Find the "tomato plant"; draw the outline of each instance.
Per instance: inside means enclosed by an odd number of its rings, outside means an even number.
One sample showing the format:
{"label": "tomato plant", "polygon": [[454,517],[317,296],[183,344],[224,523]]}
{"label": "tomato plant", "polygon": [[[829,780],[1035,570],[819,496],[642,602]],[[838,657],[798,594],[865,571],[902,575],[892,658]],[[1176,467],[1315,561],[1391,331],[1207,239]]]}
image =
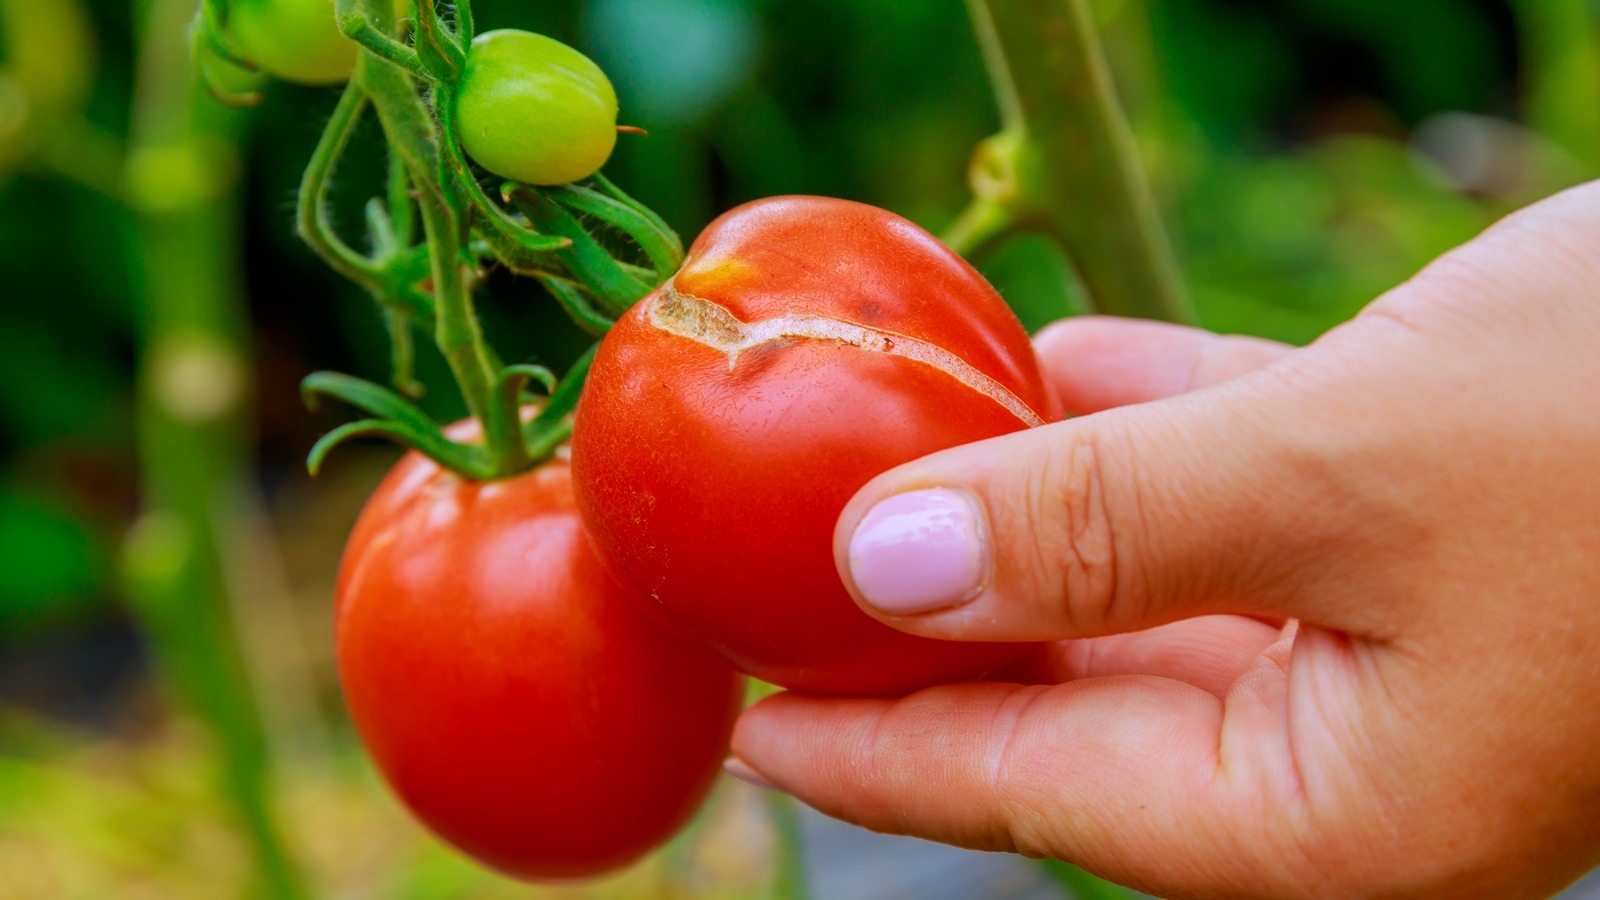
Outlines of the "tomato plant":
{"label": "tomato plant", "polygon": [[457,90],[456,116],[459,138],[466,152],[486,169],[500,176],[533,185],[558,185],[585,179],[600,169],[610,157],[617,139],[618,100],[609,79],[595,63],[573,48],[546,36],[519,30],[497,30],[480,35],[471,43]]}
{"label": "tomato plant", "polygon": [[936,450],[1041,424],[1060,414],[1022,326],[995,291],[967,263],[917,226],[884,210],[843,200],[790,197],[757,201],[724,214],[699,237],[678,274],[627,313],[603,340],[578,409],[572,453],[578,501],[599,550],[633,585],[750,674],[788,687],[823,692],[889,693],[988,673],[1020,654],[1018,646],[938,642],[893,631],[857,609],[835,570],[831,540],[838,515],[852,494],[878,473]]}
{"label": "tomato plant", "polygon": [[670,837],[696,810],[719,769],[741,697],[740,678],[723,660],[672,633],[601,566],[586,541],[572,498],[570,468],[556,460],[508,480],[472,483],[414,452],[401,461],[370,499],[347,545],[338,583],[336,622],[338,667],[349,710],[372,757],[405,804],[443,838],[494,868],[522,878],[569,878],[601,873],[628,863]]}
{"label": "tomato plant", "polygon": [[347,80],[354,69],[359,47],[341,33],[335,18],[333,0],[233,0],[229,7],[228,29],[243,55],[269,74],[287,81],[311,85],[335,84]]}

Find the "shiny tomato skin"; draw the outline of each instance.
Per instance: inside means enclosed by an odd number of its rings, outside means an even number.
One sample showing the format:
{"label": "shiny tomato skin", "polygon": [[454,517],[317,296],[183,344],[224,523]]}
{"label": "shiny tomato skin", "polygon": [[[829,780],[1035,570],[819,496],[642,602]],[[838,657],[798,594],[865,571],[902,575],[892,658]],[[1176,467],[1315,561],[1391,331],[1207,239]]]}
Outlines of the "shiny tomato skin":
{"label": "shiny tomato skin", "polygon": [[[696,241],[683,268],[662,288],[629,311],[604,338],[577,412],[573,457],[578,503],[601,557],[668,613],[751,675],[794,689],[821,693],[898,694],[936,683],[981,677],[1018,657],[1021,645],[941,642],[902,634],[869,618],[851,601],[835,569],[831,542],[838,515],[851,496],[875,475],[926,454],[1059,418],[1059,403],[1044,380],[1027,334],[998,294],[965,262],[916,226],[883,210],[842,200],[791,196],[747,204],[718,219]],[[674,331],[693,331],[696,324],[666,323],[684,295],[715,303],[742,326],[718,319],[701,330],[714,335],[782,316],[810,316],[868,327],[904,352],[908,344],[941,348],[1007,391],[1034,417],[1030,422],[939,365],[834,339],[774,339],[730,353]]]}
{"label": "shiny tomato skin", "polygon": [[601,566],[586,540],[572,499],[570,467],[555,461],[515,478],[489,483],[466,482],[413,452],[400,462],[369,500],[347,545],[337,588],[336,637],[339,672],[349,711],[369,752],[395,792],[420,819],[447,841],[496,870],[524,879],[566,879],[595,875],[625,866],[666,840],[694,814],[720,768],[742,695],[741,679],[725,662],[675,633]]}

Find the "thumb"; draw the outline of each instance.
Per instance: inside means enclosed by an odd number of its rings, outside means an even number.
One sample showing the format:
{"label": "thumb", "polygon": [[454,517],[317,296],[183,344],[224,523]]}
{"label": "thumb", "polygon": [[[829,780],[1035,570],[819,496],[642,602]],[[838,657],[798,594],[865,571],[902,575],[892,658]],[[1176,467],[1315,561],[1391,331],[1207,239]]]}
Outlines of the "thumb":
{"label": "thumb", "polygon": [[1292,393],[1280,373],[1262,371],[1196,393],[1114,410],[944,451],[892,470],[864,486],[842,513],[835,540],[836,563],[862,609],[897,629],[929,637],[966,640],[1031,641],[1093,636],[1140,629],[1204,614],[1235,613],[1304,618],[1335,628],[1347,628],[1343,613],[1304,587],[1351,558],[1371,557],[1366,545],[1382,539],[1368,523],[1394,518],[1388,510],[1368,508],[1397,502],[1340,459],[1363,443],[1342,418],[1307,410],[1303,383]]}

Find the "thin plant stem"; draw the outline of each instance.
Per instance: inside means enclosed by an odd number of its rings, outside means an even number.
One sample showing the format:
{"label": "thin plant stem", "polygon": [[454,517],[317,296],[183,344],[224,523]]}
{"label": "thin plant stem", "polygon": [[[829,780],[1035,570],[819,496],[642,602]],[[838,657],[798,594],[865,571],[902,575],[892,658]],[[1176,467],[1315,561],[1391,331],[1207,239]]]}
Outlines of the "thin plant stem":
{"label": "thin plant stem", "polygon": [[1086,0],[968,0],[975,28],[995,89],[1007,139],[990,146],[991,159],[1010,181],[999,183],[990,198],[1011,208],[1015,227],[1039,229],[1058,240],[1080,275],[1098,312],[1184,322],[1192,319],[1173,255],[1133,142],[1131,131],[1114,95],[1110,75]]}
{"label": "thin plant stem", "polygon": [[959,254],[969,258],[978,255],[1010,231],[1016,224],[1011,205],[983,197],[974,197],[942,236],[944,243]]}
{"label": "thin plant stem", "polygon": [[410,247],[415,240],[416,228],[416,219],[414,203],[412,198],[410,178],[404,160],[394,153],[390,153],[388,161],[387,210],[391,229],[397,247],[401,249]]}
{"label": "thin plant stem", "polygon": [[378,267],[339,238],[328,215],[327,196],[334,169],[344,152],[367,105],[366,96],[357,84],[352,83],[346,87],[315,149],[301,182],[297,203],[297,228],[300,235],[336,272],[370,292],[381,291],[382,277]]}
{"label": "thin plant stem", "polygon": [[[483,423],[486,445],[498,475],[512,474],[528,467],[529,459],[515,412],[506,413],[494,400],[498,366],[488,348],[474,310],[467,255],[463,252],[468,232],[462,221],[466,201],[453,184],[441,184],[437,129],[408,72],[374,57],[360,59],[355,76],[376,110],[391,148],[405,164],[411,180],[423,193],[417,206],[428,247],[435,305],[435,341],[453,372],[470,413]],[[370,0],[365,1],[363,11],[369,20],[381,24],[388,22],[387,13]]]}
{"label": "thin plant stem", "polygon": [[453,83],[465,64],[465,51],[444,23],[438,12],[436,0],[416,0],[417,17],[415,43],[423,64],[435,73],[439,80]]}
{"label": "thin plant stem", "polygon": [[392,37],[374,22],[373,18],[363,12],[359,0],[335,0],[335,9],[340,28],[345,35],[379,57],[404,69],[415,76],[431,80],[435,77],[416,51]]}

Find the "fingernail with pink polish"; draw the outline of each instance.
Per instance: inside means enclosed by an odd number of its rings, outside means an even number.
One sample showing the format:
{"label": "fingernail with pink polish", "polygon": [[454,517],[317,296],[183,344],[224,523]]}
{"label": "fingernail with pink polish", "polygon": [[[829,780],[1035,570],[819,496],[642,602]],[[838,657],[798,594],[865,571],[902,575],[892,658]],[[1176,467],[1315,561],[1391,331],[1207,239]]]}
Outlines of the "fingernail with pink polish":
{"label": "fingernail with pink polish", "polygon": [[735,756],[730,756],[724,760],[724,771],[739,780],[751,785],[765,790],[781,792],[779,788],[742,760]]}
{"label": "fingernail with pink polish", "polygon": [[963,493],[945,489],[925,489],[898,494],[877,503],[858,524],[850,541],[849,560],[851,577],[862,600],[876,608],[891,615],[911,615],[956,607],[975,598],[984,588],[989,569],[986,529],[975,501]]}

